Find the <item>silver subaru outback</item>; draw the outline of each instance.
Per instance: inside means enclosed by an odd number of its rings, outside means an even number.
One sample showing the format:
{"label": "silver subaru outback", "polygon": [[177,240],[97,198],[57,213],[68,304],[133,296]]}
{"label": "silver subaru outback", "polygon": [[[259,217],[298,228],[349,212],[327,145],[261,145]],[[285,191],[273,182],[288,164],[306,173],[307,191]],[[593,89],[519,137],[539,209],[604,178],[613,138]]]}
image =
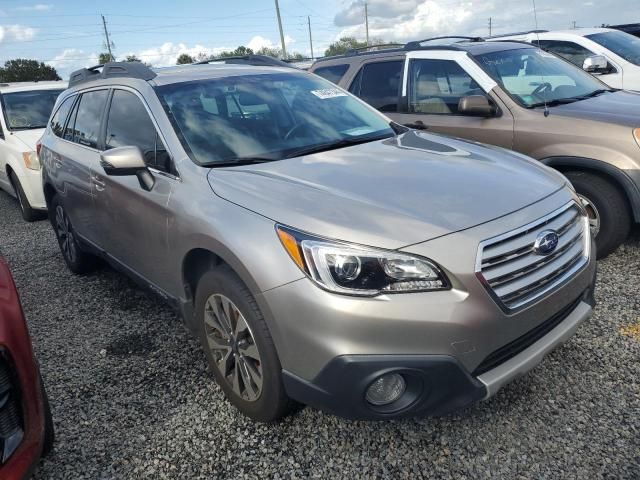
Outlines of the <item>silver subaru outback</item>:
{"label": "silver subaru outback", "polygon": [[70,270],[79,274],[92,270],[101,258],[129,275],[175,307],[191,331],[199,337],[214,376],[231,403],[247,416],[260,421],[279,420],[300,402],[349,418],[385,419],[403,416],[444,414],[494,395],[502,386],[536,366],[544,355],[569,338],[592,311],[595,268],[588,220],[574,191],[563,176],[521,155],[501,149],[403,128],[345,91],[316,76],[292,68],[258,65],[250,56],[241,64],[193,65],[152,70],[139,63],[114,63],[73,73],[69,88],[60,97],[39,147],[46,200],[62,254]]}

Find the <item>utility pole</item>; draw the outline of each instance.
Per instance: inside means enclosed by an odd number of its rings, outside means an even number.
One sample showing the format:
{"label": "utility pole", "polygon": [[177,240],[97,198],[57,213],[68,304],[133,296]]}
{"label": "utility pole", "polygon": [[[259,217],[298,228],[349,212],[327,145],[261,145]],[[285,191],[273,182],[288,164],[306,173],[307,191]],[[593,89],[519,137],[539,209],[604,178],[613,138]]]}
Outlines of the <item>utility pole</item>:
{"label": "utility pole", "polygon": [[489,37],[493,36],[492,35],[492,17],[489,17],[489,23],[488,21],[489,31]]}
{"label": "utility pole", "polygon": [[369,33],[368,14],[368,5],[366,1],[364,4],[365,21],[366,39],[366,45],[369,46]]}
{"label": "utility pole", "polygon": [[110,58],[111,61],[115,61],[115,59],[112,53],[112,44],[110,40],[108,31],[106,25],[106,21],[104,15],[101,15],[104,30],[106,46],[107,47]]}
{"label": "utility pole", "polygon": [[575,19],[572,23],[572,28],[575,29],[576,29],[576,23]]}
{"label": "utility pole", "polygon": [[282,58],[285,59],[287,58],[285,43],[282,24],[278,0],[275,0],[275,4],[280,35],[281,43],[282,54]]}
{"label": "utility pole", "polygon": [[314,59],[314,55],[312,39],[311,27],[310,16],[308,16],[308,28],[309,36],[310,48],[312,62]]}

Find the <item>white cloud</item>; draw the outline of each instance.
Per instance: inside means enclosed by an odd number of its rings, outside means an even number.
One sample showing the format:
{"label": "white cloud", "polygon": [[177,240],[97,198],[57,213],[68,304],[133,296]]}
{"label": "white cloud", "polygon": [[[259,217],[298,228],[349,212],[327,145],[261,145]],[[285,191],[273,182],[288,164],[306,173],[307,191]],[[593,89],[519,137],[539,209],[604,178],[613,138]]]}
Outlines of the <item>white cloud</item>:
{"label": "white cloud", "polygon": [[66,79],[72,71],[85,67],[92,66],[98,64],[98,53],[88,53],[83,50],[75,48],[70,49],[66,49],[60,54],[54,57],[53,59],[46,62],[49,65],[55,68],[60,76]]}
{"label": "white cloud", "polygon": [[183,43],[175,44],[172,42],[166,42],[159,47],[150,48],[135,52],[131,51],[125,54],[118,54],[117,58],[123,58],[129,55],[135,55],[140,58],[143,62],[149,63],[156,67],[165,66],[176,65],[177,59],[181,54],[187,54],[195,58],[200,54],[209,56],[218,54],[222,51],[228,49],[222,47],[212,48],[197,44],[192,47],[189,47]]}
{"label": "white cloud", "polygon": [[34,5],[18,7],[17,7],[13,10],[20,11],[26,11],[39,12],[48,11],[52,9],[54,5],[48,4],[36,4]]}
{"label": "white cloud", "polygon": [[31,27],[26,26],[17,24],[12,25],[0,25],[0,43],[8,41],[27,41],[32,39],[36,34],[37,30]]}
{"label": "white cloud", "polygon": [[[246,46],[254,51],[260,50],[262,48],[275,48],[279,49],[281,46],[281,42],[275,42],[270,39],[260,36],[254,36],[247,44]],[[296,42],[291,36],[285,35],[285,47]]]}

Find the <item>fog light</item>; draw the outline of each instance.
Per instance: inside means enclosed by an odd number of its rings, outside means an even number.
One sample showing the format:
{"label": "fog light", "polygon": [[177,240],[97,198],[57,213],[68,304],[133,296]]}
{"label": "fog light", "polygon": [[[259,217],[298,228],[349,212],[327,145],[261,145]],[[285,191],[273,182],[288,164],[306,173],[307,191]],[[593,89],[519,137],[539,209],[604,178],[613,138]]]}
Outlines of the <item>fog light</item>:
{"label": "fog light", "polygon": [[405,391],[406,387],[406,383],[402,375],[395,373],[390,373],[382,376],[377,379],[367,388],[365,399],[371,404],[375,406],[381,406],[393,403],[400,398]]}

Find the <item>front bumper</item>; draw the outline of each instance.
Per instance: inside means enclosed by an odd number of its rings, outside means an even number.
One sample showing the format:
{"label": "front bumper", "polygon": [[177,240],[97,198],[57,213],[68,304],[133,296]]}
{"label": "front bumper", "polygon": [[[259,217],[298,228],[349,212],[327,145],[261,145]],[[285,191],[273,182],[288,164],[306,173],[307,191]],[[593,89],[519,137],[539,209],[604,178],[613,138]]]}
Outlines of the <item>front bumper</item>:
{"label": "front bumper", "polygon": [[[544,356],[566,341],[591,314],[594,302],[592,286],[577,300],[549,332],[496,367],[477,377],[470,373],[451,355],[347,355],[336,357],[311,381],[307,381],[290,372],[283,371],[284,386],[289,396],[303,403],[345,418],[356,419],[382,419],[406,417],[443,415],[466,407],[480,400],[489,398],[497,393],[499,389],[516,378],[525,374],[541,362]],[[374,407],[365,400],[366,389],[378,377],[388,373],[400,373],[408,384],[405,393],[397,402],[385,407]]]}

